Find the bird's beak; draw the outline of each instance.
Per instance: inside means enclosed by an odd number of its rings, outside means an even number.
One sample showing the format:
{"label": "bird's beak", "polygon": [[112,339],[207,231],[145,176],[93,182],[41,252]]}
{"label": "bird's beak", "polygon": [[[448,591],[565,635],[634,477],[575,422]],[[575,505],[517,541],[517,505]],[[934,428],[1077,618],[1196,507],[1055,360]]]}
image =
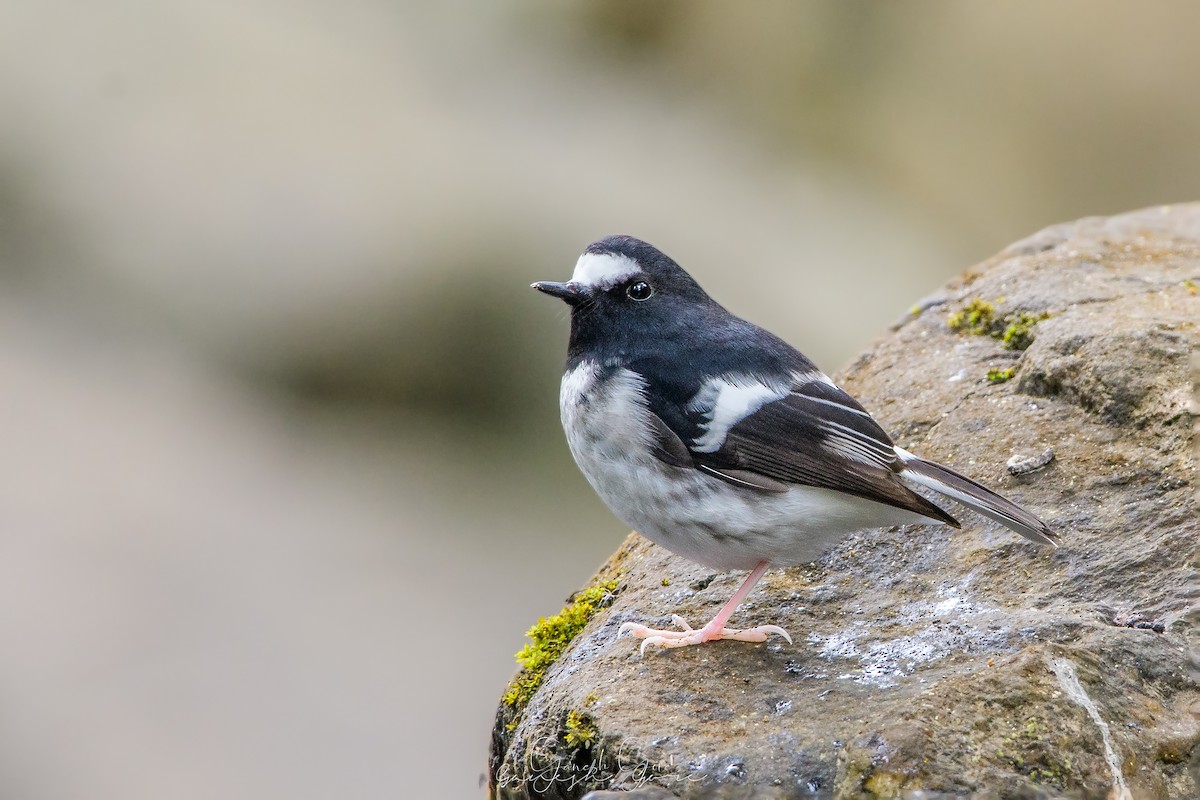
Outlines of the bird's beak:
{"label": "bird's beak", "polygon": [[573,282],[562,283],[558,282],[541,281],[531,284],[531,288],[560,299],[573,306],[582,302],[586,297],[586,292],[581,284]]}

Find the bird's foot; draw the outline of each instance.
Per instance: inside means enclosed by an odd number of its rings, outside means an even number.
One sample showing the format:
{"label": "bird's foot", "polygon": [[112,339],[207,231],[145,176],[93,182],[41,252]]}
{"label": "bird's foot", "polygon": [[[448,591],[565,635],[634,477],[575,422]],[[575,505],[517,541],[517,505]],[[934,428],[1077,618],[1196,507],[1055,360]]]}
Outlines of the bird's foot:
{"label": "bird's foot", "polygon": [[768,625],[742,630],[714,626],[712,622],[700,629],[694,629],[680,616],[674,615],[671,622],[683,629],[678,631],[653,629],[637,623],[627,622],[620,627],[618,636],[628,632],[635,637],[643,640],[639,651],[643,654],[648,647],[676,648],[725,639],[757,643],[765,642],[770,635],[779,635],[789,643],[793,643],[790,636],[784,629],[776,625]]}

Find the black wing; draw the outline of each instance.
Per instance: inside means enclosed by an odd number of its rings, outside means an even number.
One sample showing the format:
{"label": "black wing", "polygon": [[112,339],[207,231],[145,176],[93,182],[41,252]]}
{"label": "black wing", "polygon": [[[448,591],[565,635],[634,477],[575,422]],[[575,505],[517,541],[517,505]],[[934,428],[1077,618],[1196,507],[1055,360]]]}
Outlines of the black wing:
{"label": "black wing", "polygon": [[852,397],[822,377],[802,379],[786,394],[762,405],[732,425],[718,448],[707,453],[696,450],[695,439],[685,439],[663,422],[660,426],[660,449],[676,456],[663,461],[686,467],[679,455],[686,449],[694,467],[739,486],[769,492],[787,491],[788,485],[797,484],[831,489],[907,510],[957,526],[955,518],[910,489],[896,475],[902,467],[890,437]]}

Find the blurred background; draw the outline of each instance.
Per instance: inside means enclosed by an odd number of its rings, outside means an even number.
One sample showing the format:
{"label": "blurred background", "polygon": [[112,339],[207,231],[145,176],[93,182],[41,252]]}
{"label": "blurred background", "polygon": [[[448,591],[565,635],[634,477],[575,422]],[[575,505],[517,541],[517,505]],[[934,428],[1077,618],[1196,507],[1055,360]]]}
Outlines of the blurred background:
{"label": "blurred background", "polygon": [[730,309],[769,326],[832,371],[949,276],[1052,222],[1200,197],[1200,5],[1119,3],[607,2],[402,3],[377,0],[110,0],[104,3],[8,0],[0,9],[0,797],[22,798],[479,797],[491,717],[529,623],[557,609],[625,535],[574,470],[557,423],[557,390],[567,331],[565,308],[527,289],[533,279],[565,279],[586,243],[615,231],[647,238],[675,257]]}

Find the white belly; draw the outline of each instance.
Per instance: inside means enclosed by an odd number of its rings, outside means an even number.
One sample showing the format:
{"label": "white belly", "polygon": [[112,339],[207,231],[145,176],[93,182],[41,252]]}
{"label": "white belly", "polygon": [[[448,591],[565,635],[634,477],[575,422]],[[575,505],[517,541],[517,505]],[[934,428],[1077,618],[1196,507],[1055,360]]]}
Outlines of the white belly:
{"label": "white belly", "polygon": [[831,490],[797,485],[782,494],[737,487],[693,469],[671,467],[651,455],[651,435],[641,376],[621,368],[601,386],[597,386],[598,364],[586,362],[564,376],[560,398],[562,420],[572,455],[594,490],[621,521],[663,547],[714,569],[751,569],[763,559],[779,567],[812,561],[854,530],[897,524],[930,522],[917,514]]}

